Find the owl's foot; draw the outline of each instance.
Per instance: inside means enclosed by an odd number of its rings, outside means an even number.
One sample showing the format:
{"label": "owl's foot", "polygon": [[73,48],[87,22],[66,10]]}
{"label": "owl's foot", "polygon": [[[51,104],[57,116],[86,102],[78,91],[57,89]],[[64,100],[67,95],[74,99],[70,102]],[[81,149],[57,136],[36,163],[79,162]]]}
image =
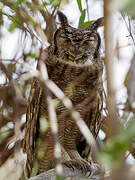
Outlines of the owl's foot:
{"label": "owl's foot", "polygon": [[84,175],[89,177],[91,174],[91,170],[92,170],[90,165],[88,161],[87,163],[87,161],[83,159],[79,159],[79,161],[77,158],[76,160],[72,160],[64,162],[63,165],[64,165],[68,167],[73,169],[73,172],[76,168],[77,170],[81,170],[81,171]]}
{"label": "owl's foot", "polygon": [[95,175],[104,174],[104,169],[98,164],[94,162],[93,162],[91,158],[88,158],[88,161],[91,167],[92,174]]}

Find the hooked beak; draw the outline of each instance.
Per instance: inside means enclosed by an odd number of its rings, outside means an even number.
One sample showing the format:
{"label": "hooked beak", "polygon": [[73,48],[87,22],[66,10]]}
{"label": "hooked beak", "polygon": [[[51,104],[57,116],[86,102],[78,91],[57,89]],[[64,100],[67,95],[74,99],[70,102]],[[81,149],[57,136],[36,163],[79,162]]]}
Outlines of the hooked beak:
{"label": "hooked beak", "polygon": [[75,45],[75,55],[78,55],[79,50],[79,46],[77,45]]}

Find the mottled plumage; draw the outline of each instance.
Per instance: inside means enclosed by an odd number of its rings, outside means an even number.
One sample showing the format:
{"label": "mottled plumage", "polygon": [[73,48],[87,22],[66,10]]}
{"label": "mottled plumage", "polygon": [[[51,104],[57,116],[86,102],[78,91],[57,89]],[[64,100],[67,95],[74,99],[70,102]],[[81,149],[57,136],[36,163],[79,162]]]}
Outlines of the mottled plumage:
{"label": "mottled plumage", "polygon": [[[99,52],[100,48],[100,37],[98,33],[97,34],[97,29],[101,23],[101,19],[99,19],[93,23],[90,27],[83,29],[78,29],[71,27],[68,23],[66,16],[62,13],[58,12],[59,19],[61,23],[61,27],[55,32],[54,36],[54,40],[50,46],[46,50],[48,57],[44,62],[47,66],[48,74],[50,79],[56,83],[67,96],[71,99],[73,104],[75,108],[80,114],[91,131],[94,137],[96,138],[100,128],[102,120],[101,119],[101,115],[103,99],[102,98],[102,73],[103,67]],[[90,166],[88,162],[88,157],[90,150],[85,140],[79,130],[77,126],[64,106],[59,100],[56,106],[56,111],[58,120],[59,132],[59,140],[62,147],[62,163],[68,166],[75,166],[81,169],[90,170]],[[29,99],[29,104],[27,109],[27,113],[26,132],[24,141],[23,145],[24,149],[28,156],[28,160],[27,167],[30,171],[32,166],[33,156],[35,149],[36,134],[39,130],[39,120],[42,116],[48,119],[46,96],[45,90],[40,86],[40,84],[37,79],[35,79],[32,86]],[[39,172],[43,172],[55,167],[55,164],[53,156],[53,142],[51,134],[50,127],[45,133],[41,135],[42,142],[44,142],[47,146],[42,159],[39,163]],[[53,97],[56,101],[56,97]]]}

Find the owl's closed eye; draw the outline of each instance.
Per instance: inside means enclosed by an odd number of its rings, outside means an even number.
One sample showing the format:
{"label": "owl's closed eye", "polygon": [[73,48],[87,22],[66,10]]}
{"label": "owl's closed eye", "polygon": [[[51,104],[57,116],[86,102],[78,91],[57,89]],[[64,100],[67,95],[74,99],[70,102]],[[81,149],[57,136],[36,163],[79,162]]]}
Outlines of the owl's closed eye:
{"label": "owl's closed eye", "polygon": [[74,65],[86,65],[94,63],[92,61],[95,59],[93,58],[97,58],[99,54],[100,42],[100,37],[97,31],[97,29],[100,25],[102,21],[101,22],[101,18],[94,22],[90,27],[83,29],[77,29],[70,26],[66,17],[62,12],[58,12],[59,19],[61,23],[61,27],[57,30],[54,36],[54,41],[55,51],[57,58],[61,60],[66,63],[68,63]]}

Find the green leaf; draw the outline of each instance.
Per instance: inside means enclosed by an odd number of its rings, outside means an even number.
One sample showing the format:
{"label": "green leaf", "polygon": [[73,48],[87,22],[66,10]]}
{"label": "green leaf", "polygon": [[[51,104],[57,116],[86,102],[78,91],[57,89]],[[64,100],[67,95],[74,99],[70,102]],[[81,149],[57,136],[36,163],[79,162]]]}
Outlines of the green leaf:
{"label": "green leaf", "polygon": [[50,4],[55,7],[59,5],[61,1],[62,0],[50,0]]}
{"label": "green leaf", "polygon": [[21,4],[27,0],[17,0],[17,3],[18,5]]}
{"label": "green leaf", "polygon": [[13,22],[10,26],[9,29],[10,33],[11,32],[17,27],[16,23]]}
{"label": "green leaf", "polygon": [[121,161],[124,157],[124,153],[131,148],[131,144],[135,137],[135,116],[128,124],[127,128],[121,131],[120,134],[113,138],[109,139],[105,145],[104,150],[100,153],[99,158],[100,162],[106,167],[110,168],[119,166],[121,162]]}
{"label": "green leaf", "polygon": [[84,22],[86,14],[86,9],[84,9],[81,14],[79,21],[78,29],[79,28],[81,29],[89,27],[93,22],[91,21]]}
{"label": "green leaf", "polygon": [[79,21],[78,29],[79,28],[81,28],[83,26],[86,14],[86,9],[84,9],[81,14]]}
{"label": "green leaf", "polygon": [[9,30],[11,32],[17,28],[21,28],[21,25],[17,24],[18,23],[14,22],[10,25]]}
{"label": "green leaf", "polygon": [[28,56],[34,59],[36,58],[36,54],[30,53]]}
{"label": "green leaf", "polygon": [[45,8],[48,4],[49,3],[45,3],[38,5],[37,9],[38,7],[38,10],[41,10]]}
{"label": "green leaf", "polygon": [[84,29],[82,28],[86,28],[90,26],[92,26],[90,25],[94,22],[90,21],[86,21],[88,22],[84,22],[79,28]]}
{"label": "green leaf", "polygon": [[77,0],[77,3],[80,11],[82,14],[82,7],[81,0]]}
{"label": "green leaf", "polygon": [[35,26],[36,24],[34,20],[30,17],[29,16],[29,21],[31,25]]}
{"label": "green leaf", "polygon": [[18,0],[14,3],[13,4],[11,7],[11,9],[15,10],[16,9],[17,9],[20,4],[21,6],[21,4],[26,2],[26,0]]}
{"label": "green leaf", "polygon": [[22,28],[21,24],[19,23],[21,23],[21,19],[17,16],[13,16],[12,19],[13,19],[11,24],[9,28],[10,33],[11,32],[15,29],[18,28]]}

